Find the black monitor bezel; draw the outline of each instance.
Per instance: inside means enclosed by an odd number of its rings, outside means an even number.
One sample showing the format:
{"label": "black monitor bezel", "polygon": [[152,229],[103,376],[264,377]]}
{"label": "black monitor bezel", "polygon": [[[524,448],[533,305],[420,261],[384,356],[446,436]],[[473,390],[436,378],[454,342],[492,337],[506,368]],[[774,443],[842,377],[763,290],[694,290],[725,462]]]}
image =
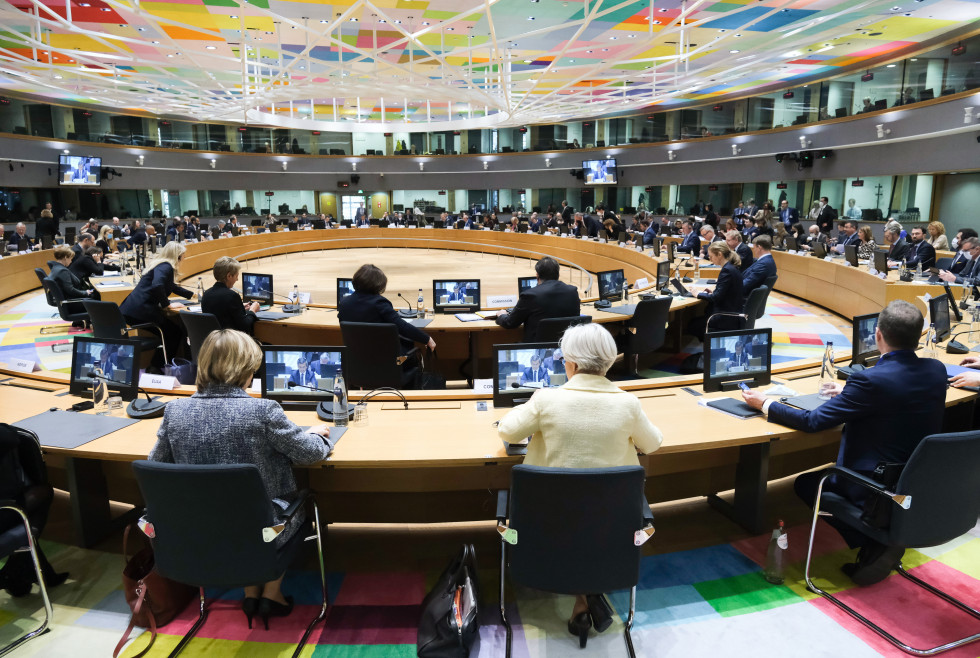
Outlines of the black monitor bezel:
{"label": "black monitor bezel", "polygon": [[[669,285],[672,262],[665,260],[658,262],[657,269],[657,279],[656,286],[657,290],[661,290],[665,288]],[[665,270],[662,277],[662,270]]]}
{"label": "black monitor bezel", "polygon": [[[518,293],[521,294],[524,290],[528,289],[528,290],[538,285],[538,281],[536,276],[531,276],[527,277],[518,277],[517,281],[518,283]],[[522,287],[522,282],[531,281],[532,285]]]}
{"label": "black monitor bezel", "polygon": [[[249,272],[242,272],[241,278],[242,298],[245,302],[255,301],[261,304],[270,306],[274,304],[274,279],[272,274],[268,274]],[[246,291],[245,276],[263,276],[268,277],[269,283],[269,294],[268,298],[264,297],[257,297]]]}
{"label": "black monitor bezel", "polygon": [[[500,344],[492,345],[493,379],[493,401],[494,407],[502,408],[515,407],[519,398],[518,395],[499,391],[499,352],[506,350],[514,350],[559,349],[560,344],[557,340],[552,342],[524,343]],[[521,389],[514,389],[521,393],[528,393]],[[529,399],[533,391],[527,395]]]}
{"label": "black monitor bezel", "polygon": [[[811,246],[811,250],[815,257],[823,259],[828,255],[828,251],[826,247],[826,244],[820,241],[814,241]],[[822,251],[822,256],[817,253],[818,251]]]}
{"label": "black monitor bezel", "polygon": [[860,343],[859,328],[860,323],[871,318],[878,318],[881,312],[855,316],[852,320],[852,365],[858,365],[867,366],[872,359],[876,360],[880,355],[880,351],[876,348],[870,351],[861,353],[858,352]]}
{"label": "black monitor bezel", "polygon": [[332,391],[324,391],[320,392],[312,391],[308,394],[296,393],[275,393],[270,395],[267,390],[266,377],[266,353],[275,351],[314,352],[339,352],[341,356],[341,372],[344,379],[348,381],[348,358],[346,347],[342,346],[279,345],[268,345],[262,344],[260,348],[262,352],[262,359],[257,375],[260,381],[261,398],[282,402],[306,402],[312,405],[327,400],[332,400],[333,396]]}
{"label": "black monitor bezel", "polygon": [[353,279],[344,277],[337,277],[336,279],[335,298],[337,306],[342,299],[341,292],[341,281],[350,281],[353,287]]}
{"label": "black monitor bezel", "polygon": [[[433,294],[433,308],[435,313],[446,313],[473,312],[478,311],[481,307],[482,292],[480,279],[454,278],[448,279],[434,279],[432,288]],[[439,304],[436,289],[437,283],[451,282],[472,284],[476,284],[475,304]]]}
{"label": "black monitor bezel", "polygon": [[626,282],[625,272],[623,268],[618,268],[616,269],[600,271],[596,273],[597,293],[598,299],[608,299],[613,300],[622,298],[622,289],[616,292],[616,294],[608,293],[604,296],[602,293],[602,274],[620,273],[623,277],[623,281]]}
{"label": "black monitor bezel", "polygon": [[[583,176],[582,180],[584,186],[614,185],[618,185],[618,179],[617,160],[614,158],[596,158],[588,160],[582,160],[582,167]],[[601,161],[607,163],[607,171],[611,171],[613,176],[613,181],[591,182],[587,181],[586,171],[591,168],[588,163]]]}
{"label": "black monitor bezel", "polygon": [[[876,271],[884,273],[888,273],[888,263],[887,252],[882,250],[875,250],[873,256],[873,260]],[[884,262],[885,269],[879,269],[880,261]]]}
{"label": "black monitor bezel", "polygon": [[654,257],[660,258],[661,254],[661,240],[659,236],[654,236],[653,240],[650,246],[652,247]]}
{"label": "black monitor bezel", "polygon": [[[935,325],[936,333],[936,341],[941,342],[945,340],[950,336],[952,323],[951,322],[948,296],[944,293],[928,299],[929,320],[930,324]],[[945,314],[946,322],[945,327],[938,326],[936,322],[936,316],[939,309]]]}
{"label": "black monitor bezel", "polygon": [[844,245],[844,255],[846,262],[850,263],[850,265],[857,268],[859,264],[858,249],[857,245],[850,244],[852,245]]}
{"label": "black monitor bezel", "polygon": [[[770,384],[772,375],[772,328],[757,328],[730,331],[710,332],[706,333],[704,340],[705,351],[702,386],[705,393],[733,389],[739,382],[751,382],[750,386],[761,386]],[[735,373],[720,377],[710,377],[711,359],[710,355],[712,339],[742,336],[751,336],[757,334],[765,334],[767,338],[767,366],[764,371],[747,376],[750,373]]]}
{"label": "black monitor bezel", "polygon": [[[59,186],[81,188],[90,188],[101,187],[102,181],[102,156],[77,155],[79,156],[68,154],[59,154],[58,171],[58,182]],[[66,165],[70,166],[69,159],[73,157],[80,158],[85,158],[98,161],[98,166],[90,170],[95,172],[97,177],[97,182],[93,183],[85,183],[63,182],[63,174],[62,167]]]}
{"label": "black monitor bezel", "polygon": [[69,394],[83,396],[91,392],[91,381],[76,379],[75,374],[76,359],[80,344],[108,344],[118,346],[132,346],[134,350],[133,355],[133,371],[127,386],[123,387],[107,382],[106,383],[108,390],[112,393],[118,393],[124,401],[133,401],[138,396],[138,385],[140,370],[141,345],[139,340],[135,339],[115,338],[96,338],[92,336],[74,336],[72,350],[72,361],[69,375],[70,379]]}
{"label": "black monitor bezel", "polygon": [[670,262],[673,262],[676,256],[676,243],[673,241],[665,241],[667,246],[667,255],[666,259]]}

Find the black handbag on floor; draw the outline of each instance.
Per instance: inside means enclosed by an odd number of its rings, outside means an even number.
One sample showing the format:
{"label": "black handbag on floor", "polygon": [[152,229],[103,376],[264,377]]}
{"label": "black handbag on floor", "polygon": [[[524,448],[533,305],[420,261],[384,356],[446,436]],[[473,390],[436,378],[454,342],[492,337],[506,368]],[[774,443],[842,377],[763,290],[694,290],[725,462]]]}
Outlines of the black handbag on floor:
{"label": "black handbag on floor", "polygon": [[419,658],[464,658],[469,657],[470,649],[479,632],[479,596],[476,575],[476,559],[474,546],[467,544],[446,568],[431,591],[427,594],[422,603],[417,639],[417,654]]}

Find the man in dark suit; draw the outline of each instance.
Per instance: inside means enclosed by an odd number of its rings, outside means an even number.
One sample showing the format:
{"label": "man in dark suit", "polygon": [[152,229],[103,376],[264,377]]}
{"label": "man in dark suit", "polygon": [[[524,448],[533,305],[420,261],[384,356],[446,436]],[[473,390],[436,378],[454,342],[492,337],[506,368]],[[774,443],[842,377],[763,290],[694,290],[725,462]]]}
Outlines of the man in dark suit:
{"label": "man in dark suit", "polygon": [[84,231],[78,236],[78,240],[75,245],[72,245],[71,249],[75,254],[74,259],[78,259],[85,251],[87,249],[95,246],[95,239],[93,235]]}
{"label": "man in dark suit", "polygon": [[11,237],[9,244],[13,245],[17,245],[17,251],[21,252],[33,250],[34,242],[26,233],[26,225],[22,223],[18,223],[12,236]]}
{"label": "man in dark suit", "polygon": [[[808,432],[818,432],[844,424],[837,464],[869,477],[880,463],[905,463],[924,437],[942,430],[948,376],[945,367],[937,360],[918,357],[915,353],[923,324],[922,315],[914,305],[904,301],[893,301],[881,312],[874,336],[882,357],[874,367],[852,374],[837,394],[814,411],[804,411],[775,401],[756,391],[743,392],[743,397],[749,405],[766,413],[770,421]],[[829,522],[837,529],[852,548],[861,547],[856,564],[845,565],[844,571],[859,585],[869,585],[884,579],[901,559],[904,547],[886,547],[830,517]],[[837,493],[860,505],[868,498],[868,490],[841,480],[830,479],[823,489]],[[815,502],[820,471],[800,475],[795,482],[795,491],[809,505]]]}
{"label": "man in dark suit", "polygon": [[203,294],[201,302],[201,312],[213,314],[217,319],[222,329],[234,329],[251,335],[260,305],[256,301],[246,305],[234,287],[240,278],[241,264],[233,258],[225,256],[218,259],[211,268],[216,283]]}
{"label": "man in dark suit", "polygon": [[363,222],[367,220],[366,213],[363,202],[358,207],[355,212],[354,222],[354,226],[361,226]]}
{"label": "man in dark suit", "polygon": [[906,257],[909,247],[905,239],[901,237],[901,225],[894,223],[890,223],[885,226],[884,233],[884,241],[890,245],[887,256],[888,261],[899,262]]}
{"label": "man in dark suit", "polygon": [[743,241],[740,233],[736,230],[732,230],[725,234],[725,240],[729,247],[739,255],[740,259],[740,263],[739,270],[744,274],[745,270],[752,265],[754,258],[751,247]]}
{"label": "man in dark suit", "polygon": [[750,217],[754,217],[758,211],[758,207],[754,198],[750,198],[748,203],[744,210],[744,215]]}
{"label": "man in dark suit", "polygon": [[958,232],[951,245],[952,249],[959,249],[947,271],[958,274],[971,262],[971,258],[963,246],[963,242],[966,238],[973,237],[977,237],[977,232],[970,228],[965,228]]}
{"label": "man in dark suit", "polygon": [[544,387],[550,386],[550,380],[549,371],[542,365],[540,356],[536,354],[531,357],[529,366],[522,371],[520,379],[520,385],[523,386],[529,383],[539,383]]}
{"label": "man in dark suit", "polygon": [[793,207],[790,207],[788,201],[784,199],[780,204],[779,217],[783,223],[787,230],[794,224],[799,223],[799,213],[797,209]]}
{"label": "man in dark suit", "polygon": [[560,213],[563,220],[565,224],[571,224],[573,217],[574,209],[568,205],[567,201],[563,200],[561,204],[561,209]]}
{"label": "man in dark suit", "polygon": [[963,252],[969,253],[971,259],[966,261],[964,266],[960,270],[958,274],[944,270],[939,273],[939,278],[944,281],[952,283],[953,282],[960,284],[974,282],[980,275],[980,238],[974,237],[969,237],[964,239],[961,245],[963,248]]}
{"label": "man in dark suit", "polygon": [[728,367],[730,370],[735,367],[748,368],[750,355],[746,350],[743,342],[739,341],[734,345],[734,351],[729,354],[728,359]]}
{"label": "man in dark suit", "polygon": [[544,257],[537,262],[535,266],[538,282],[536,286],[521,293],[518,303],[512,311],[498,315],[495,320],[496,324],[511,329],[524,324],[524,342],[533,342],[537,340],[537,328],[542,319],[578,316],[580,312],[580,301],[576,287],[559,281],[560,268],[558,262],[550,257]]}
{"label": "man in dark suit", "polygon": [[723,241],[724,237],[716,233],[713,227],[706,224],[700,229],[700,234],[703,239],[708,241],[703,246],[699,254],[703,258],[708,259],[708,248],[712,242],[719,241]]}
{"label": "man in dark suit", "polygon": [[923,270],[934,267],[936,262],[936,249],[924,239],[924,229],[921,227],[914,227],[911,232],[911,236],[912,242],[906,255],[906,261],[908,266],[914,268],[921,264]]}
{"label": "man in dark suit", "polygon": [[289,383],[317,388],[317,378],[315,373],[310,367],[306,358],[300,357],[297,361],[297,368],[291,371],[289,378]]}
{"label": "man in dark suit", "polygon": [[837,211],[829,205],[829,198],[824,196],[820,198],[820,208],[818,217],[816,222],[821,232],[829,235],[838,216]]}
{"label": "man in dark suit", "polygon": [[694,230],[694,223],[690,220],[685,220],[682,224],[681,232],[683,236],[683,240],[681,244],[676,247],[676,252],[680,253],[699,254],[701,250],[701,243],[700,236]]}
{"label": "man in dark suit", "polygon": [[846,220],[843,224],[842,235],[840,238],[837,246],[840,247],[839,252],[843,254],[843,247],[849,245],[859,246],[861,244],[861,240],[857,232],[858,228],[858,223],[854,220]]}
{"label": "man in dark suit", "polygon": [[771,238],[766,235],[758,235],[752,242],[752,250],[754,261],[743,273],[743,292],[746,297],[754,290],[764,284],[766,279],[777,274],[776,266],[771,253],[772,243]]}

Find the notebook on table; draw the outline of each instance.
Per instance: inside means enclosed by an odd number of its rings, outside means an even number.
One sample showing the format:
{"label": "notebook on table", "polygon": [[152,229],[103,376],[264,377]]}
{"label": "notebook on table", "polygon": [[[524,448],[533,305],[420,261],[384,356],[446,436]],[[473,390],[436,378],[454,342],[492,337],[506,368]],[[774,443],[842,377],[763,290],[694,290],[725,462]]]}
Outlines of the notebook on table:
{"label": "notebook on table", "polygon": [[607,312],[631,316],[635,314],[637,304],[625,304],[620,306],[603,309]]}
{"label": "notebook on table", "polygon": [[725,397],[703,402],[704,406],[710,407],[736,417],[741,418],[749,418],[761,415],[761,411],[754,409],[743,401],[732,398]]}
{"label": "notebook on table", "polygon": [[829,400],[820,398],[819,394],[814,393],[786,398],[783,402],[786,404],[805,411],[813,411]]}

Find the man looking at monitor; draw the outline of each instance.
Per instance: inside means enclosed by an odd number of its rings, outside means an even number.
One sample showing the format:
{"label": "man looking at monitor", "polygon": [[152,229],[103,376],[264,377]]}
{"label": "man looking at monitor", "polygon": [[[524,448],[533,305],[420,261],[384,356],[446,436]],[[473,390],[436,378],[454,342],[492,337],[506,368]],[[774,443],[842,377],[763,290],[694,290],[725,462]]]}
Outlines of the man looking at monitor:
{"label": "man looking at monitor", "polygon": [[296,369],[292,370],[288,381],[293,384],[317,388],[317,379],[315,374],[309,366],[307,359],[301,356],[297,361],[297,365]]}
{"label": "man looking at monitor", "polygon": [[538,340],[538,327],[542,319],[579,316],[580,312],[580,302],[577,287],[559,281],[560,267],[556,259],[546,256],[538,261],[535,266],[537,285],[521,293],[517,304],[513,310],[499,314],[495,320],[496,324],[509,329],[517,328],[524,323],[524,342],[533,342]]}
{"label": "man looking at monitor", "polygon": [[[876,345],[882,355],[876,366],[852,374],[843,387],[837,384],[832,398],[813,411],[802,410],[776,401],[755,390],[744,391],[742,395],[748,405],[767,414],[770,421],[808,432],[818,432],[844,424],[837,464],[870,478],[880,463],[905,463],[923,438],[942,429],[946,397],[946,369],[938,360],[917,357],[916,352],[924,318],[915,306],[906,301],[892,301],[880,314],[875,334]],[[857,562],[843,566],[842,570],[859,586],[871,585],[886,578],[902,557],[905,548],[885,546],[829,516],[828,522],[836,528],[851,548],[860,547]],[[861,506],[867,500],[869,490],[846,481],[830,478],[823,489],[839,494]],[[821,472],[813,471],[799,476],[794,485],[797,495],[810,505],[814,504]]]}
{"label": "man looking at monitor", "polygon": [[232,257],[225,256],[218,259],[214,264],[212,271],[216,283],[204,293],[201,300],[202,312],[214,314],[222,329],[235,329],[251,336],[260,306],[258,302],[244,303],[241,297],[233,288],[239,279],[242,265]]}
{"label": "man looking at monitor", "polygon": [[540,356],[534,353],[531,357],[529,366],[523,369],[520,379],[520,385],[524,386],[528,384],[538,384],[545,387],[550,386],[550,379],[548,370],[542,364]]}
{"label": "man looking at monitor", "polygon": [[755,237],[752,243],[753,264],[743,272],[743,292],[746,297],[754,290],[763,285],[768,278],[777,274],[777,269],[771,253],[772,245],[771,237],[764,235],[760,235]]}

